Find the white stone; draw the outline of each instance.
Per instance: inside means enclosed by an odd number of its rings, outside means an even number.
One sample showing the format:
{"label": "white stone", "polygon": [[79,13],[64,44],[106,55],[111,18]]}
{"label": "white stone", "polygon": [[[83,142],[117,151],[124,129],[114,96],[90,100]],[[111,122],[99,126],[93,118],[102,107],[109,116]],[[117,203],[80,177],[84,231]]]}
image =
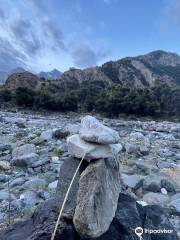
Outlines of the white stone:
{"label": "white stone", "polygon": [[11,169],[11,166],[9,162],[4,160],[0,160],[0,170],[6,170],[4,171],[9,170]]}
{"label": "white stone", "polygon": [[57,187],[58,181],[57,179],[56,181],[52,182],[48,185],[48,189],[51,191],[55,191]]}
{"label": "white stone", "polygon": [[59,157],[57,156],[52,156],[52,162],[59,162]]}
{"label": "white stone", "polygon": [[111,144],[118,143],[118,142],[120,139],[118,132],[102,124],[95,118],[91,116],[87,116],[81,119],[81,126],[80,131],[79,133],[81,138],[86,141],[95,143],[104,144]]}
{"label": "white stone", "polygon": [[167,190],[165,188],[161,188],[161,193],[165,195],[167,195]]}
{"label": "white stone", "polygon": [[85,157],[83,158],[89,161],[93,159],[107,158],[114,157],[122,150],[122,145],[120,144],[101,145],[99,144],[86,142],[80,138],[78,134],[72,136],[67,139],[68,147],[69,154],[73,157],[80,158]]}
{"label": "white stone", "polygon": [[144,206],[142,207],[149,205],[144,201],[135,201],[142,206]]}

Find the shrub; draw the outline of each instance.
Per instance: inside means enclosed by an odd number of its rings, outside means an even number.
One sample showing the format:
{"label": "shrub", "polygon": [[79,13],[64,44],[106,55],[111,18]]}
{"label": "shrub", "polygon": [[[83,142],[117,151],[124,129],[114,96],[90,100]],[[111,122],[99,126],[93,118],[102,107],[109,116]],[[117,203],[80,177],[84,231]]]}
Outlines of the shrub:
{"label": "shrub", "polygon": [[0,99],[2,102],[6,102],[11,101],[12,97],[12,94],[10,90],[6,89],[2,89],[1,91],[0,89]]}
{"label": "shrub", "polygon": [[24,87],[20,87],[16,89],[15,92],[15,98],[16,102],[18,105],[27,106],[33,106],[35,99],[35,93],[34,91]]}

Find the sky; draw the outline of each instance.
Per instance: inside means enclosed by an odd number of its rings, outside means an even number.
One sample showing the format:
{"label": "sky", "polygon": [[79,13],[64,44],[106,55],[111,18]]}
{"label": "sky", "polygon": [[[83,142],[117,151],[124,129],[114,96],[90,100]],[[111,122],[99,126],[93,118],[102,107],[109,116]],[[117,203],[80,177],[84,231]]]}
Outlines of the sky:
{"label": "sky", "polygon": [[49,71],[55,68],[63,72],[67,70],[71,67],[80,68],[92,67],[111,60],[116,60],[128,56],[134,56],[144,54],[158,49],[174,52],[180,54],[180,0],[153,0],[149,1],[145,0],[0,0],[0,71],[8,71],[17,67],[23,67],[27,70],[34,72],[45,71]]}

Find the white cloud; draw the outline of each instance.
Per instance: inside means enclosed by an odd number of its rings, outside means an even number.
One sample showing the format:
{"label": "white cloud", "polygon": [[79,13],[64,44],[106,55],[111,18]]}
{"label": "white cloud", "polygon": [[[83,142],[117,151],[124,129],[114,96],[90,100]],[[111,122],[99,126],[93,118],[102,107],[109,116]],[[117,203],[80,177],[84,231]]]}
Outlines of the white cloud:
{"label": "white cloud", "polygon": [[[55,5],[47,5],[52,3],[52,1],[34,0],[30,0],[26,1],[22,0],[18,0],[14,1],[10,0],[1,0],[0,13],[0,53],[1,57],[0,62],[0,70],[9,70],[16,67],[25,67],[30,70],[36,72],[42,70],[51,70],[51,68],[56,68],[63,71],[72,66],[73,66],[73,62],[77,66],[95,66],[100,60],[104,58],[106,51],[103,50],[95,44],[95,40],[92,42],[88,40],[88,35],[92,34],[92,27],[83,23],[77,23],[79,29],[75,29],[75,21],[71,20],[71,24],[68,31],[64,28],[66,31],[66,37],[63,32],[63,26],[53,18],[54,14],[56,10]],[[76,14],[81,14],[83,10],[80,2],[76,2],[79,3],[74,6]],[[67,11],[73,11],[71,9]]]}

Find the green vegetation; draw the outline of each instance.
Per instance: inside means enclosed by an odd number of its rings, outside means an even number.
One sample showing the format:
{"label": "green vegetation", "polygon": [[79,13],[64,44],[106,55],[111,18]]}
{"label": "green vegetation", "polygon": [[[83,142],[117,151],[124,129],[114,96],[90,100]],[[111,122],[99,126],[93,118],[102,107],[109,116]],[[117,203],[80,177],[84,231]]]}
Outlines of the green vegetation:
{"label": "green vegetation", "polygon": [[160,84],[152,88],[136,89],[121,86],[117,84],[110,88],[106,88],[103,82],[94,81],[90,82],[85,82],[76,90],[67,90],[63,92],[59,90],[55,93],[47,89],[43,89],[40,91],[33,91],[26,88],[19,88],[14,92],[12,93],[8,90],[0,90],[0,101],[2,102],[11,101],[19,106],[28,107],[35,109],[44,109],[63,112],[68,111],[86,111],[90,112],[92,111],[99,112],[108,116],[117,116],[121,113],[129,114],[133,114],[145,116],[168,115],[176,115],[180,116],[180,87],[168,87],[170,86]]}
{"label": "green vegetation", "polygon": [[1,90],[0,91],[0,102],[7,102],[11,101],[12,97],[11,91],[10,91],[7,89],[3,89]]}

